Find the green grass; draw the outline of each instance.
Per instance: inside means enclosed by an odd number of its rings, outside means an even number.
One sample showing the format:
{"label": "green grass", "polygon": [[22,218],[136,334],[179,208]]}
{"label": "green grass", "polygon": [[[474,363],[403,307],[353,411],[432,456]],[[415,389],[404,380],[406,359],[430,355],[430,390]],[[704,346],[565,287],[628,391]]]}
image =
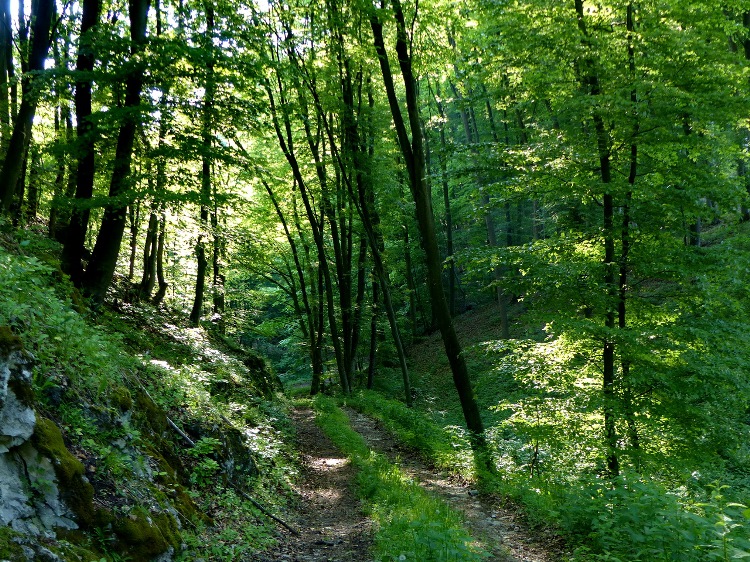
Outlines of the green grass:
{"label": "green grass", "polygon": [[376,525],[375,542],[375,560],[385,561],[446,562],[470,562],[484,559],[484,554],[472,544],[472,538],[462,526],[461,516],[441,501],[431,496],[383,456],[370,450],[363,438],[351,428],[348,418],[332,399],[318,395],[313,402],[317,415],[318,423],[331,440],[349,457],[358,471],[357,489]]}
{"label": "green grass", "polygon": [[363,390],[346,399],[347,404],[365,414],[377,419],[402,443],[420,452],[425,459],[435,466],[470,479],[474,476],[472,455],[469,441],[462,427],[455,425],[440,426],[434,422],[430,415],[414,408],[409,408],[402,402],[390,399],[377,392]]}

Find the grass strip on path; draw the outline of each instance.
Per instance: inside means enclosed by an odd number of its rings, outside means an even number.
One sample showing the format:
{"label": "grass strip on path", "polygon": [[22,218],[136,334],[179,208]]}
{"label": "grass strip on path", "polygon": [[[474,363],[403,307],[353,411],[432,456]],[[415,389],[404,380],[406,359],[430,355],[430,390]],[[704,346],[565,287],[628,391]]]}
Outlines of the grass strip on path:
{"label": "grass strip on path", "polygon": [[403,444],[416,450],[435,467],[469,480],[475,480],[473,460],[470,444],[464,428],[455,426],[441,427],[420,410],[407,407],[404,403],[386,398],[378,392],[362,390],[346,398],[346,405],[381,422],[390,433]]}
{"label": "grass strip on path", "polygon": [[392,561],[446,562],[471,562],[485,559],[485,555],[476,548],[470,535],[462,526],[462,517],[442,501],[430,495],[382,455],[371,451],[361,435],[352,429],[348,417],[331,398],[318,395],[313,402],[317,415],[317,422],[330,439],[348,456],[358,472],[357,481],[357,492],[365,502],[369,513],[376,525],[375,544],[375,559],[381,562]]}

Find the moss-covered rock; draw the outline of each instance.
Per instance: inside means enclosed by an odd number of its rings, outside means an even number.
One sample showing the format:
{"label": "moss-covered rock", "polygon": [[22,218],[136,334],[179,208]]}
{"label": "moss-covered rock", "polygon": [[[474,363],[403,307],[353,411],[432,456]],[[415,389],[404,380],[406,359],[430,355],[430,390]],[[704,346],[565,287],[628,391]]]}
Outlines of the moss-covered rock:
{"label": "moss-covered rock", "polygon": [[23,346],[21,338],[12,332],[11,328],[7,326],[0,326],[0,355],[6,356],[12,352],[22,350]]}
{"label": "moss-covered rock", "polygon": [[165,413],[151,398],[144,390],[140,389],[136,393],[135,401],[136,409],[136,414],[139,419],[144,424],[159,438],[162,438],[168,427],[167,417]]}
{"label": "moss-covered rock", "polygon": [[50,420],[39,416],[31,442],[39,453],[49,458],[53,465],[62,498],[75,515],[78,523],[84,527],[89,527],[95,522],[97,514],[93,504],[94,489],[84,477],[84,465],[66,449],[60,429]]}
{"label": "moss-covered rock", "polygon": [[111,393],[111,402],[122,412],[126,412],[132,409],[133,403],[133,399],[129,390],[123,386],[117,386]]}
{"label": "moss-covered rock", "polygon": [[0,529],[0,560],[24,560],[24,555],[20,545],[12,539],[19,537],[20,535],[8,527],[2,526]]}
{"label": "moss-covered rock", "polygon": [[181,539],[177,523],[173,517],[166,513],[149,513],[142,509],[134,509],[130,514],[115,521],[112,526],[114,532],[117,538],[113,548],[134,560],[149,560],[167,551],[171,547],[176,550],[181,543]]}

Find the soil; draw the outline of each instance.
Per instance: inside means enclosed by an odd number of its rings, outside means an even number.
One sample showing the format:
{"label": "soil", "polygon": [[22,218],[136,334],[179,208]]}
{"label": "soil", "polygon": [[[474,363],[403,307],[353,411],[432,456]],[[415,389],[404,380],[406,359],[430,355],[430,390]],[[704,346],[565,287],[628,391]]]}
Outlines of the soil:
{"label": "soil", "polygon": [[[302,471],[297,490],[300,498],[297,513],[287,522],[300,531],[299,537],[286,532],[275,548],[251,559],[256,562],[372,562],[372,524],[364,515],[353,488],[356,471],[316,425],[314,411],[302,409],[293,412],[299,449],[302,453]],[[562,559],[565,546],[552,535],[530,529],[517,510],[504,504],[500,498],[479,495],[460,479],[446,475],[431,467],[415,452],[400,445],[377,421],[352,410],[346,410],[353,428],[361,434],[372,449],[387,456],[414,480],[464,515],[467,528],[482,549],[489,553],[488,560],[499,562],[556,562]]]}
{"label": "soil", "polygon": [[255,562],[371,562],[372,526],[368,518],[364,516],[361,505],[353,489],[356,472],[349,462],[325,435],[315,423],[315,415],[312,410],[300,409],[292,412],[302,464],[300,478],[296,490],[299,496],[298,508],[293,518],[286,522],[299,531],[299,537],[286,532],[274,549],[251,558]]}

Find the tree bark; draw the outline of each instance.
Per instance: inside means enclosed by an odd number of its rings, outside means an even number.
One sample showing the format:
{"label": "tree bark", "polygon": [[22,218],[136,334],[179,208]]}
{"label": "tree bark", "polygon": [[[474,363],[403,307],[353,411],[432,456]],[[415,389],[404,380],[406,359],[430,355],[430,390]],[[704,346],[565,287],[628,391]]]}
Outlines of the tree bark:
{"label": "tree bark", "polygon": [[[208,259],[206,255],[206,240],[208,236],[209,220],[209,208],[212,196],[212,167],[213,159],[211,155],[213,140],[213,110],[215,89],[214,68],[214,57],[211,53],[206,64],[206,72],[205,89],[202,112],[202,145],[201,192],[199,227],[200,231],[196,245],[197,272],[193,305],[189,318],[192,325],[198,325],[202,315]],[[213,3],[209,1],[205,3],[206,19],[206,36],[208,40],[207,49],[214,49],[213,39],[215,28]]]}
{"label": "tree bark", "polygon": [[[102,221],[89,265],[85,272],[82,285],[85,294],[97,305],[103,301],[113,277],[125,227],[127,206],[127,191],[131,183],[130,172],[135,135],[139,118],[134,110],[140,105],[143,79],[143,65],[139,62],[127,77],[126,86],[125,109],[129,111],[124,117],[119,131],[115,155],[115,159],[109,192],[110,202],[105,208]],[[149,0],[129,0],[130,17],[131,57],[136,60],[145,43]]]}
{"label": "tree bark", "polygon": [[166,216],[164,211],[162,211],[160,221],[157,248],[156,267],[158,288],[152,302],[157,307],[163,300],[166,294],[168,288],[168,284],[165,279],[163,265],[164,252],[165,248],[166,228]]}
{"label": "tree bark", "polygon": [[[344,394],[349,395],[350,389],[345,370],[337,319],[335,314],[332,281],[328,260],[325,250],[325,243],[321,223],[317,217],[308,193],[305,181],[294,150],[292,130],[288,114],[284,111],[283,116],[284,130],[282,131],[274,95],[268,83],[266,83],[266,89],[269,100],[272,120],[279,144],[289,164],[298,187],[313,235],[322,277],[322,285],[324,289],[327,303],[328,320],[336,361],[340,385]],[[283,106],[285,102],[283,95],[283,87],[279,77],[279,88],[282,96],[281,101]]]}
{"label": "tree bark", "polygon": [[376,11],[371,16],[371,26],[393,120],[398,136],[399,144],[407,167],[412,195],[415,202],[417,221],[425,250],[429,289],[432,305],[450,365],[477,462],[479,471],[493,470],[493,464],[489,454],[484,433],[484,427],[460,343],[454,328],[447,301],[442,285],[442,269],[430,196],[425,175],[425,154],[422,140],[415,78],[413,76],[406,32],[406,26],[400,0],[392,0],[393,12],[397,26],[396,50],[404,84],[408,118],[412,134],[410,140],[397,98],[383,37],[383,26]]}
{"label": "tree bark", "polygon": [[[606,456],[608,470],[611,476],[619,475],[619,460],[617,454],[615,371],[615,354],[614,329],[616,325],[616,312],[619,295],[615,255],[614,211],[615,212],[614,198],[610,190],[611,185],[610,137],[599,107],[594,107],[592,114],[600,168],[600,179],[604,190],[603,199],[603,234],[604,256],[603,262],[604,274],[603,278],[606,295],[604,318],[605,333],[603,347],[603,374],[602,383],[605,443],[607,451]],[[590,53],[582,62],[581,82],[586,94],[595,98],[602,94],[598,76],[594,69],[594,61]],[[581,32],[584,45],[590,49],[589,38],[584,17],[583,0],[575,0],[575,7],[579,31]]]}
{"label": "tree bark", "polygon": [[74,283],[80,285],[83,277],[83,255],[90,214],[87,204],[93,196],[95,173],[95,141],[97,132],[92,117],[92,81],[89,76],[93,69],[95,60],[93,47],[92,30],[99,22],[101,7],[101,0],[83,0],[83,9],[76,66],[75,105],[77,128],[77,149],[78,159],[76,171],[76,182],[75,199],[66,233],[62,256],[62,269],[69,274]]}
{"label": "tree bark", "polygon": [[10,13],[10,0],[0,0],[0,133],[1,137],[0,144],[0,153],[5,153],[10,140],[10,127],[11,121],[9,93],[10,95],[10,76],[12,65],[13,40]]}
{"label": "tree bark", "polygon": [[21,105],[13,123],[13,129],[0,173],[0,211],[7,212],[12,205],[30,141],[33,122],[41,88],[44,80],[41,74],[44,70],[44,64],[50,45],[50,37],[54,0],[38,0],[33,4],[35,11],[32,15],[32,36],[26,72],[22,81],[22,98]]}

